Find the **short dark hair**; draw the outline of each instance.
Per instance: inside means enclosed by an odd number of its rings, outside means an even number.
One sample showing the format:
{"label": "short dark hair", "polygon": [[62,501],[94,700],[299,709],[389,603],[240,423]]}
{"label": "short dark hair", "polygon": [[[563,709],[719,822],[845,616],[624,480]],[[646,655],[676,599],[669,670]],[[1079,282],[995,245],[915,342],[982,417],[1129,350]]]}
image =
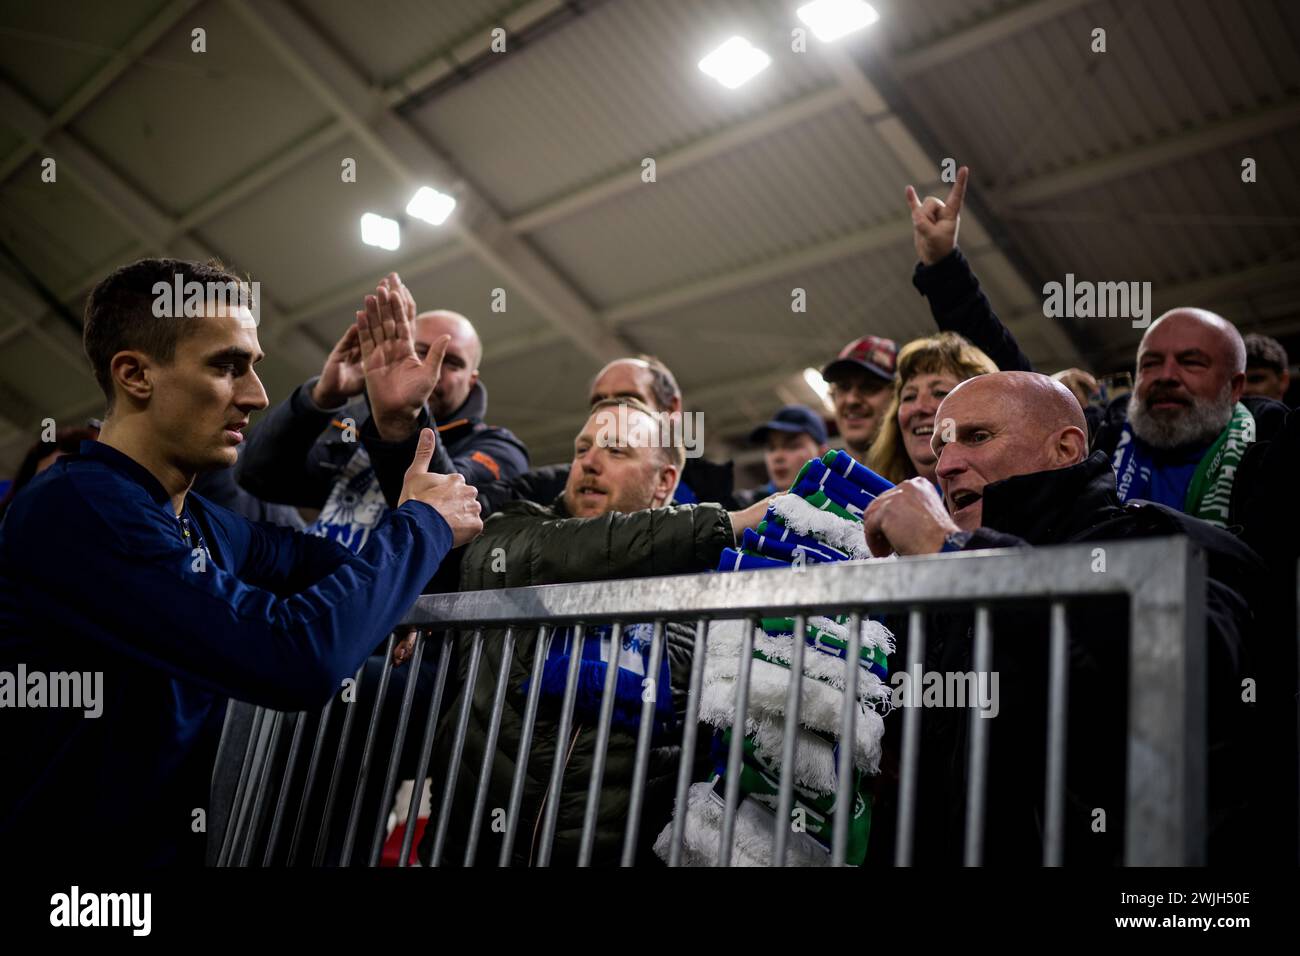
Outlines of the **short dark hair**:
{"label": "short dark hair", "polygon": [[114,401],[110,364],[114,355],[123,350],[138,350],[163,363],[172,362],[179,339],[196,328],[181,315],[160,318],[154,313],[155,287],[159,282],[172,286],[177,275],[181,282],[217,283],[244,282],[216,259],[205,263],[169,258],[146,258],[117,269],[101,281],[88,296],[84,314],[83,344],[94,374],[111,411]]}
{"label": "short dark hair", "polygon": [[1271,337],[1257,333],[1251,333],[1243,336],[1246,352],[1246,368],[1269,368],[1280,374],[1286,371],[1289,363],[1286,351],[1279,341]]}

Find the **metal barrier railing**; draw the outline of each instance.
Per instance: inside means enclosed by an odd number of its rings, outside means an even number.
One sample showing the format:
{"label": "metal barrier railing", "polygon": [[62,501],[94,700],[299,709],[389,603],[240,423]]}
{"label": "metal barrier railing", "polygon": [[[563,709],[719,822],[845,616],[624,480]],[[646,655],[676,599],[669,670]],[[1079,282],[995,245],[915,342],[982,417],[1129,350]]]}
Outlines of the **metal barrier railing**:
{"label": "metal barrier railing", "polygon": [[[803,673],[804,636],[810,614],[850,614],[839,740],[855,741],[861,622],[864,613],[907,613],[909,669],[925,659],[925,614],[938,609],[974,607],[974,670],[988,671],[994,642],[992,610],[1012,602],[1049,601],[1048,720],[1042,862],[1057,866],[1063,861],[1068,677],[1067,602],[1109,595],[1127,596],[1129,609],[1128,687],[1124,861],[1128,865],[1202,864],[1206,857],[1205,558],[1186,538],[1106,543],[1103,571],[1096,571],[1093,544],[817,565],[796,574],[767,570],[654,578],[423,596],[402,622],[419,630],[391,742],[377,737],[392,670],[393,635],[388,637],[355,779],[347,789],[342,778],[357,707],[333,697],[318,716],[254,710],[248,735],[223,734],[221,761],[239,768],[229,815],[214,827],[219,866],[304,862],[314,823],[310,862],[352,864],[359,834],[368,837],[365,863],[377,865],[411,721],[422,659],[439,654],[425,713],[399,865],[410,859],[417,807],[441,725],[452,734],[445,774],[434,778],[433,865],[439,864],[447,844],[471,711],[488,628],[504,628],[490,720],[465,840],[464,863],[475,862],[517,636],[538,629],[497,861],[511,863],[538,712],[542,667],[555,628],[572,625],[578,650],[586,627],[614,624],[613,648],[628,622],[654,622],[648,673],[658,674],[667,622],[694,623],[694,640],[670,848],[670,866],[680,863],[685,802],[696,744],[710,621],[747,619],[739,654],[718,863],[729,865],[740,797],[743,721],[749,710],[749,676],[758,619],[775,612],[795,618],[791,674]],[[972,719],[969,732],[964,862],[974,866],[983,861],[990,722]],[[903,709],[895,863],[912,863],[921,744],[920,711]],[[572,734],[578,653],[570,656],[536,862],[549,865],[565,771],[561,745]],[[615,667],[607,668],[578,852],[578,865],[590,864],[611,729]],[[635,859],[641,827],[641,792],[647,779],[654,701],[642,703],[620,862],[629,866]],[[449,691],[454,630],[469,632],[460,708],[440,721]],[[783,767],[792,767],[802,681],[790,680],[785,710]],[[346,708],[322,809],[314,814],[333,710]],[[853,747],[838,747],[838,807],[849,806]],[[837,813],[831,842],[832,864],[844,864],[849,814]],[[782,773],[775,818],[789,821],[794,794],[794,773]],[[351,795],[341,849],[328,852],[340,795]],[[785,864],[790,827],[774,829],[773,860]],[[299,770],[308,726],[317,726],[305,774]],[[362,820],[364,794],[378,792],[377,816]],[[293,726],[282,772],[275,774],[287,723]],[[370,784],[372,774],[383,774],[381,790]]]}

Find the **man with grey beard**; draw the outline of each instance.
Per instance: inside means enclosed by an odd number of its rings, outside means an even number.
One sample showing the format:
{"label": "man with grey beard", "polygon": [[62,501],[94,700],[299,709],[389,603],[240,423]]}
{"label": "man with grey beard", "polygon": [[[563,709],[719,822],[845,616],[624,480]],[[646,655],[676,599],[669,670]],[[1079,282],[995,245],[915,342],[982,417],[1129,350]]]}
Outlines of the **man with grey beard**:
{"label": "man with grey beard", "polygon": [[1256,397],[1243,398],[1247,354],[1241,336],[1232,324],[1210,311],[1180,307],[1165,313],[1150,326],[1139,345],[1135,387],[1125,406],[1112,405],[1092,444],[1112,459],[1120,501],[1143,499],[1167,505],[1222,527],[1230,525],[1235,479],[1251,444],[1280,427],[1287,409],[1279,403]]}

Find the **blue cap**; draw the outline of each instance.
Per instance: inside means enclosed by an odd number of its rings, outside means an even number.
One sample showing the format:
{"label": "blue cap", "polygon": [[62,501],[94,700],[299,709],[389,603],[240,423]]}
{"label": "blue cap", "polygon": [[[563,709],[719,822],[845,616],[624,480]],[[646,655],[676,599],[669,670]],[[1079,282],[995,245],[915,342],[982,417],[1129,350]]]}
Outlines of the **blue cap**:
{"label": "blue cap", "polygon": [[826,426],[822,417],[812,409],[803,405],[796,404],[782,407],[775,414],[771,420],[753,431],[750,436],[750,441],[755,444],[766,443],[768,431],[775,430],[793,434],[798,433],[807,433],[820,445],[824,445],[828,439]]}

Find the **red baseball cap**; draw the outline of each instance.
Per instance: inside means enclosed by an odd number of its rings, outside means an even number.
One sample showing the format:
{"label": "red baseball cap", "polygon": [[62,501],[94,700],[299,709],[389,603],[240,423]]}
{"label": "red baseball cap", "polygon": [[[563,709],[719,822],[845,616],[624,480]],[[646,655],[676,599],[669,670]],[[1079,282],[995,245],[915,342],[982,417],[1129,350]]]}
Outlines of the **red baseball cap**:
{"label": "red baseball cap", "polygon": [[822,371],[823,378],[829,383],[847,372],[859,369],[864,370],[888,382],[895,380],[898,347],[894,341],[883,337],[865,336],[851,342],[842,349],[835,360],[829,363]]}

